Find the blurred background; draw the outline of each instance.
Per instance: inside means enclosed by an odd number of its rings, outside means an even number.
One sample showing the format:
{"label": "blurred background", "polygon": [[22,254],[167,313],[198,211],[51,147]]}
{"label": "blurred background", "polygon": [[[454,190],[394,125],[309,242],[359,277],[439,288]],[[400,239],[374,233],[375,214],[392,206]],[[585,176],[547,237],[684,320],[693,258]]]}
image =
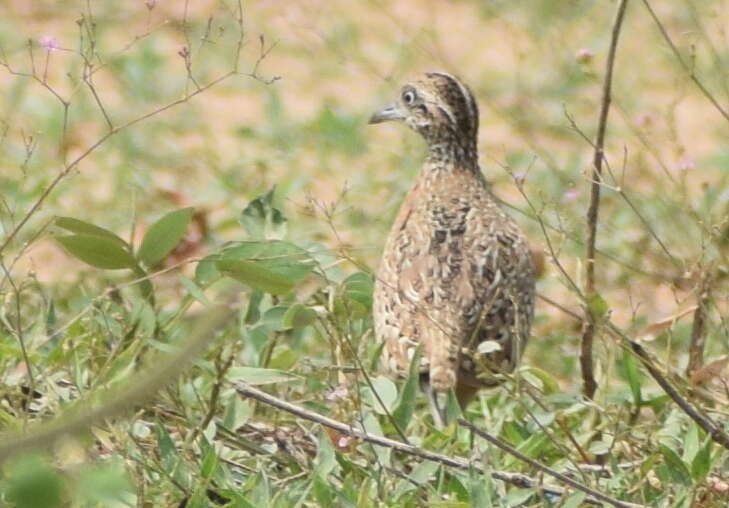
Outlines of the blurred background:
{"label": "blurred background", "polygon": [[[566,277],[582,286],[585,230],[593,149],[615,2],[585,0],[477,1],[407,0],[377,1],[268,0],[242,3],[242,45],[237,1],[138,0],[125,2],[3,0],[0,10],[0,223],[3,241],[17,230],[3,250],[3,383],[9,387],[25,384],[19,345],[12,332],[19,311],[36,369],[45,376],[67,378],[67,345],[54,354],[43,349],[51,301],[54,323],[65,324],[105,288],[130,280],[128,272],[98,270],[73,258],[54,241],[53,217],[69,216],[104,227],[136,245],[155,220],[176,208],[195,207],[188,235],[164,263],[182,267],[155,278],[159,311],[174,313],[190,290],[177,276],[193,279],[196,260],[245,235],[237,219],[248,202],[275,187],[275,205],[287,218],[287,240],[329,252],[330,280],[338,284],[353,272],[375,270],[388,228],[424,157],[424,142],[400,125],[366,126],[369,114],[393,99],[404,80],[427,70],[445,70],[462,78],[473,89],[481,108],[480,152],[483,172],[545,261],[538,291],[563,308],[539,301],[533,339],[523,362],[547,372],[561,393],[580,395],[579,356],[580,323],[564,311],[584,312]],[[729,122],[690,78],[696,75],[720,109],[729,110],[729,1],[697,2],[688,1],[650,3],[688,68],[684,70],[642,1],[629,4],[616,59],[598,234],[597,288],[614,322],[634,337],[654,340],[649,346],[661,361],[681,372],[685,368],[695,306],[702,279],[713,280],[706,320],[706,363],[724,360],[729,340],[725,321],[729,238]],[[609,337],[598,334],[598,404],[622,404],[631,397],[622,353]],[[327,346],[314,341],[294,351],[309,358],[325,358]],[[93,359],[107,347],[97,342],[83,363],[88,379],[97,375]],[[709,378],[723,398],[723,362]],[[25,288],[18,308],[8,278]],[[80,320],[75,341],[94,334]],[[670,411],[664,408],[651,430],[658,433]],[[280,365],[297,372],[301,357]],[[21,418],[5,404],[6,422]],[[69,162],[82,160],[53,183]],[[237,67],[237,74],[208,86]],[[656,398],[661,392],[644,380]],[[43,414],[54,414],[60,400]],[[40,198],[43,205],[27,215]]]}

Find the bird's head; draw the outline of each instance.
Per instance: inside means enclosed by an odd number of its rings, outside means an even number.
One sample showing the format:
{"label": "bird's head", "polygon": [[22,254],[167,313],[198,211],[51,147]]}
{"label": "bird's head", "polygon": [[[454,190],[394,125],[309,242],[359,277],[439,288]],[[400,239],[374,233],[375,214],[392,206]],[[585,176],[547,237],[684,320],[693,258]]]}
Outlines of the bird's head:
{"label": "bird's head", "polygon": [[415,80],[407,83],[402,87],[398,98],[394,103],[374,113],[369,120],[370,125],[387,121],[401,121],[422,135],[430,146],[455,144],[467,148],[475,149],[479,123],[478,105],[469,88],[452,75],[442,72],[429,72]]}

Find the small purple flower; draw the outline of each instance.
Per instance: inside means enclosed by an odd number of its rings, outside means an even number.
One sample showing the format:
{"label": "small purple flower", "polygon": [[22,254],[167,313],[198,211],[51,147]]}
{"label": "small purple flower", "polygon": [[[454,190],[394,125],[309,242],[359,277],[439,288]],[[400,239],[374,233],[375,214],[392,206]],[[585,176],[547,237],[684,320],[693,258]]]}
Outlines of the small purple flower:
{"label": "small purple flower", "polygon": [[337,443],[338,448],[342,449],[348,447],[351,440],[351,436],[344,436],[340,437]]}
{"label": "small purple flower", "polygon": [[586,64],[590,62],[594,56],[594,53],[590,49],[584,48],[580,48],[576,53],[575,58],[579,63]]}
{"label": "small purple flower", "polygon": [[525,171],[519,171],[513,174],[513,176],[516,184],[519,185],[523,185],[525,181],[527,175]]}
{"label": "small purple flower", "polygon": [[692,170],[696,168],[695,162],[693,160],[689,159],[683,159],[679,161],[678,166],[678,170],[683,172],[684,171],[688,171]]}
{"label": "small purple flower", "polygon": [[573,201],[578,198],[580,193],[577,189],[573,188],[568,190],[563,194],[563,200],[566,201]]}
{"label": "small purple flower", "polygon": [[327,393],[325,397],[328,401],[333,402],[345,398],[349,395],[348,388],[344,385],[339,385]]}
{"label": "small purple flower", "polygon": [[60,45],[55,37],[46,35],[39,39],[39,45],[43,48],[48,51],[54,51],[60,49]]}

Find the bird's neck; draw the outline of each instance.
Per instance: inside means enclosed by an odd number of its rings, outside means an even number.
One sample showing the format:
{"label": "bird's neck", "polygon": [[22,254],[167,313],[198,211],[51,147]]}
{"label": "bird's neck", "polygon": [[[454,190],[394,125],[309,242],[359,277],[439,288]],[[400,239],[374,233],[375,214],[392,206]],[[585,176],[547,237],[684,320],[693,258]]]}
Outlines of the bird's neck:
{"label": "bird's neck", "polygon": [[441,172],[464,171],[469,171],[480,174],[480,170],[478,164],[478,153],[475,141],[471,142],[458,142],[449,141],[447,142],[433,142],[429,144],[429,153],[426,160],[426,167],[433,171]]}

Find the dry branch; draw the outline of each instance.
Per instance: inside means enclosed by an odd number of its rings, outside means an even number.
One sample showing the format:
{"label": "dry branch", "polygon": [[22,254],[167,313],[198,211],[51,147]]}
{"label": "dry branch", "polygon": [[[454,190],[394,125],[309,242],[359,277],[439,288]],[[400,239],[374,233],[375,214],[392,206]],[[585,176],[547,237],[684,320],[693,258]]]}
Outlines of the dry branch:
{"label": "dry branch", "polygon": [[587,232],[585,262],[585,320],[583,326],[580,361],[583,380],[583,392],[588,398],[592,399],[597,388],[597,383],[594,376],[593,353],[593,346],[598,317],[590,305],[597,295],[595,288],[595,270],[596,238],[600,199],[600,188],[602,176],[602,167],[604,156],[604,145],[608,115],[610,107],[613,70],[619,36],[627,5],[627,0],[621,0],[618,6],[612,30],[612,34],[606,67],[606,73],[603,85],[602,100],[594,151],[590,201],[587,213]]}
{"label": "dry branch", "polygon": [[[474,463],[462,458],[448,456],[420,448],[384,437],[370,434],[344,423],[310,411],[280,399],[243,383],[236,383],[236,389],[239,394],[245,397],[249,397],[275,408],[335,430],[341,433],[379,446],[383,446],[405,454],[417,457],[461,470],[473,470],[485,474],[490,474],[492,478],[523,488],[536,488],[544,494],[555,496],[563,496],[567,494],[566,490],[558,487],[541,485],[538,481],[526,475],[495,470],[485,470]],[[580,491],[590,493],[585,502],[597,505],[607,503],[620,507],[633,507],[640,506],[616,500],[582,485],[570,479],[569,484],[574,487],[574,482],[581,486]]]}
{"label": "dry branch", "polygon": [[715,422],[708,416],[704,414],[696,407],[679,393],[678,391],[660,371],[656,366],[650,356],[638,342],[631,340],[618,332],[621,338],[625,339],[631,349],[639,358],[646,369],[656,382],[673,401],[693,420],[706,432],[711,436],[712,440],[729,450],[729,436],[720,425]]}
{"label": "dry branch", "polygon": [[702,275],[698,286],[697,305],[693,315],[693,323],[691,333],[691,338],[689,348],[689,359],[685,374],[690,378],[692,374],[702,368],[704,361],[704,356],[706,332],[707,308],[710,300],[711,278],[710,271],[706,270]]}
{"label": "dry branch", "polygon": [[505,443],[496,437],[478,428],[466,420],[462,418],[457,423],[467,428],[477,435],[485,439],[498,448],[548,475],[598,500],[620,508],[627,507],[643,506],[617,500],[598,491],[586,486],[567,476],[554,470],[535,460],[527,456]]}
{"label": "dry branch", "polygon": [[658,28],[666,42],[682,68],[703,94],[726,120],[729,121],[729,111],[722,106],[696,75],[695,71],[684,59],[650,4],[647,0],[642,0],[645,6]]}
{"label": "dry branch", "polygon": [[[729,450],[729,435],[723,428],[685,398],[679,392],[661,371],[652,357],[639,342],[629,337],[611,322],[607,321],[605,325],[608,331],[628,349],[639,358],[641,362],[653,379],[663,390],[679,407],[683,411],[705,431],[711,436],[712,440]],[[576,320],[581,320],[581,318],[561,305],[541,295],[542,299],[551,304]]]}

